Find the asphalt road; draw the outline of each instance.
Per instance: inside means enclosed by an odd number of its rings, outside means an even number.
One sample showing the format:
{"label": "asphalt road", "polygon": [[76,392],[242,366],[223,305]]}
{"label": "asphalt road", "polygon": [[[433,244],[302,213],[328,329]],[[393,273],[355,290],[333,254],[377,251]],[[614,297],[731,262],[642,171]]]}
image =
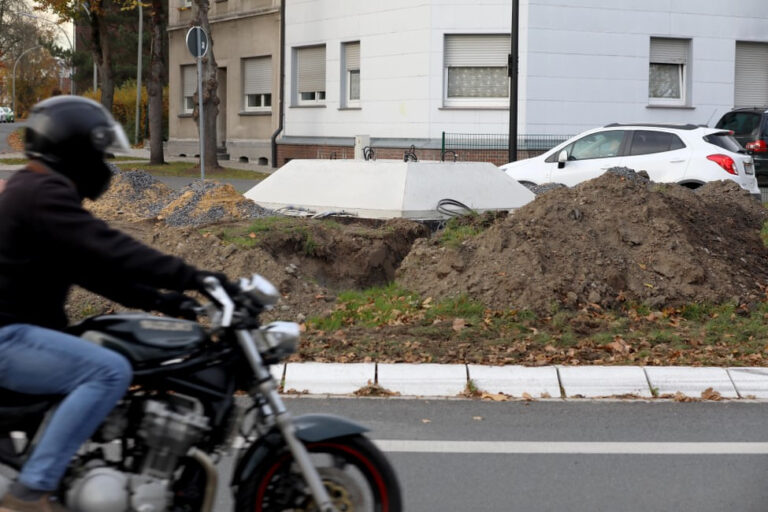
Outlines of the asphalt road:
{"label": "asphalt road", "polygon": [[[461,400],[335,399],[289,398],[288,407],[293,413],[330,412],[354,419],[372,428],[371,437],[381,443],[394,465],[402,483],[406,510],[418,512],[513,512],[565,511],[574,512],[687,512],[755,512],[768,510],[768,427],[768,404],[758,403],[532,402],[497,403]],[[222,489],[215,510],[230,510],[227,489]]]}

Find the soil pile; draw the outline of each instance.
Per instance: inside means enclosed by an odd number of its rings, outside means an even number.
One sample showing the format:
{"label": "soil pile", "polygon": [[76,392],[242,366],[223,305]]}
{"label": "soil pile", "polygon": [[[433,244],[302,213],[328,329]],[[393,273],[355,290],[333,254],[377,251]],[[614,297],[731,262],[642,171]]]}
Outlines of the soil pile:
{"label": "soil pile", "polygon": [[676,306],[692,302],[715,303],[732,300],[742,303],[763,299],[768,278],[768,252],[760,238],[760,229],[767,216],[762,206],[731,181],[712,182],[694,191],[675,185],[655,184],[627,169],[618,169],[572,188],[553,188],[456,249],[443,246],[435,239],[419,239],[398,270],[397,281],[409,289],[437,298],[465,294],[495,309],[529,309],[546,314],[557,308],[576,309],[592,304],[611,309],[625,302],[644,303],[655,307]]}

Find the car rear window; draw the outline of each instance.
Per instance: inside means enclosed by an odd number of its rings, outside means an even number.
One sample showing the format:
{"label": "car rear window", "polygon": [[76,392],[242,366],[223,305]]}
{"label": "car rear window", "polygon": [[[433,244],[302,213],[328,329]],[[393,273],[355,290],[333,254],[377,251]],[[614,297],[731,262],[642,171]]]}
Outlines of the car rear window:
{"label": "car rear window", "polygon": [[737,135],[747,135],[752,133],[759,127],[762,115],[755,112],[731,112],[726,114],[725,114],[717,124],[715,128],[719,128],[733,131]]}
{"label": "car rear window", "polygon": [[734,137],[727,133],[717,133],[702,137],[705,141],[726,150],[737,153],[745,151],[741,145]]}
{"label": "car rear window", "polygon": [[670,151],[684,148],[686,146],[677,135],[671,133],[654,131],[638,130],[633,133],[629,154],[632,155],[642,155]]}

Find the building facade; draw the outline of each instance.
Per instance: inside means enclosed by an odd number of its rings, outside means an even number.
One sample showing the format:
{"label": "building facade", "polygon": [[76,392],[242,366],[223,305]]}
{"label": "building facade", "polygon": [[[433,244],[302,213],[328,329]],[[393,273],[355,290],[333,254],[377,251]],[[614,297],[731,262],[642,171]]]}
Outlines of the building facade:
{"label": "building facade", "polygon": [[[272,55],[272,98],[282,93],[283,106],[272,100],[269,129],[277,130],[274,167],[294,158],[352,158],[356,137],[374,150],[377,158],[401,158],[412,147],[420,159],[440,159],[443,134],[507,134],[509,123],[509,84],[507,60],[510,49],[511,0],[390,0],[386,3],[369,0],[285,0],[284,65],[278,71],[279,29],[272,31],[272,44],[256,25],[280,15],[273,4],[274,13],[223,20],[214,26],[215,51],[221,67],[227,67],[227,100],[244,98],[244,82],[233,70],[247,58]],[[720,0],[519,0],[518,133],[529,135],[568,135],[613,122],[713,124],[726,111],[739,105],[768,105],[768,5],[762,0],[727,2]],[[268,128],[245,125],[250,119],[227,106],[227,150],[239,144],[253,146],[267,142]],[[254,0],[227,0],[213,4],[217,10],[228,4],[265,3]],[[196,135],[192,124],[176,132],[191,140]],[[237,45],[216,40],[220,26],[223,39],[237,39]],[[502,164],[506,157],[502,150],[492,160]],[[171,94],[182,94],[171,78]],[[183,38],[173,47],[184,53]],[[277,75],[285,73],[281,92]],[[459,158],[473,159],[471,150]],[[263,109],[262,97],[254,102]],[[181,11],[176,24],[183,24]]]}
{"label": "building facade", "polygon": [[[218,67],[218,83],[219,112],[217,124],[217,145],[221,154],[238,161],[254,162],[266,166],[272,166],[272,137],[278,126],[278,116],[280,64],[280,0],[224,0],[210,3],[209,19],[211,27],[210,39]],[[194,105],[193,97],[197,89],[196,62],[187,48],[185,38],[194,16],[192,0],[172,0],[169,12],[169,137],[167,149],[168,154],[190,156],[199,154],[197,125],[192,116]]]}

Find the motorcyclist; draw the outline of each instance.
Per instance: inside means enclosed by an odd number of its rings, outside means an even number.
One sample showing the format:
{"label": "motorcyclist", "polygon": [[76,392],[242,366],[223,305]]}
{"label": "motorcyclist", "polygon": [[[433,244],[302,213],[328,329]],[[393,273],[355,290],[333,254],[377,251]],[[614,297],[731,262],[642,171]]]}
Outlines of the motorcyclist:
{"label": "motorcyclist", "polygon": [[42,101],[32,108],[25,132],[25,152],[31,161],[8,180],[0,198],[0,388],[27,394],[62,395],[62,400],[15,482],[0,502],[0,512],[61,512],[67,510],[53,497],[73,455],[92,434],[124,394],[132,379],[131,367],[123,356],[61,331],[67,325],[64,304],[69,288],[76,284],[132,308],[152,309],[176,315],[184,312],[188,302],[182,291],[202,288],[202,279],[212,274],[224,280],[224,275],[201,271],[178,258],[153,250],[91,215],[82,205],[83,198],[96,199],[107,187],[112,173],[105,161],[105,152],[129,149],[124,131],[101,105],[89,99],[75,96],[58,96]]}

